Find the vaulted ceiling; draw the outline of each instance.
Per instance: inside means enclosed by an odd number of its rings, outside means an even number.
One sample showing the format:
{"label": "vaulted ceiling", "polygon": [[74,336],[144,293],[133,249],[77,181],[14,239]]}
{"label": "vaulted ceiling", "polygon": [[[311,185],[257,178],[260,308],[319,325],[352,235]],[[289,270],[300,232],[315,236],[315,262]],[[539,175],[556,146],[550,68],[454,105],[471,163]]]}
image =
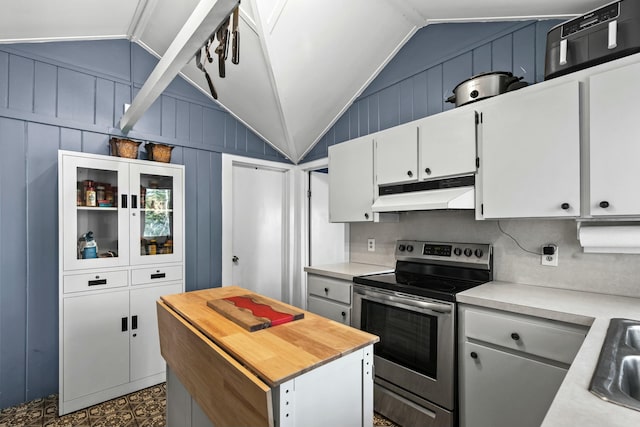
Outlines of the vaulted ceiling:
{"label": "vaulted ceiling", "polygon": [[[610,2],[606,0],[446,0],[242,0],[240,18],[240,63],[234,66],[228,59],[225,79],[218,77],[216,62],[207,65],[221,105],[293,162],[298,162],[334,123],[418,29],[431,23],[518,20],[544,18],[568,19]],[[171,53],[170,48],[202,3],[213,0],[32,0],[26,1],[0,0],[0,43],[12,43],[125,38],[137,43],[160,59]],[[190,55],[185,62],[184,55],[173,62],[183,77],[207,94],[209,90],[203,73],[197,69]]]}

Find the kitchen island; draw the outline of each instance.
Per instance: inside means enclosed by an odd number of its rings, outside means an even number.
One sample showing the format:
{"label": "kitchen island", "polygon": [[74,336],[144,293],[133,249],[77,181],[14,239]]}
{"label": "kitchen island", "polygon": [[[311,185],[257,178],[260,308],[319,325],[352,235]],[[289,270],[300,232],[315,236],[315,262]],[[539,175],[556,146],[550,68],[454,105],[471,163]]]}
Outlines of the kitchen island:
{"label": "kitchen island", "polygon": [[167,426],[292,426],[296,425],[315,426],[333,425],[372,426],[373,406],[373,344],[378,341],[378,337],[304,311],[304,318],[287,323],[251,332],[209,307],[207,301],[239,296],[257,296],[247,289],[231,286],[164,296],[157,302],[161,352],[167,363]]}

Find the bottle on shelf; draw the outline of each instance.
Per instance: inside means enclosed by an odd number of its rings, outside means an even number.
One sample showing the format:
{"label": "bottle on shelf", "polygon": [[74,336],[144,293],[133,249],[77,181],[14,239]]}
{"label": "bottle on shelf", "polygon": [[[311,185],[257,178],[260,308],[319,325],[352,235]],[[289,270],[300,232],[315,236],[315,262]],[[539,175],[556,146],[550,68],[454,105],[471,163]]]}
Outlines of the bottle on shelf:
{"label": "bottle on shelf", "polygon": [[89,207],[93,207],[97,206],[97,197],[93,181],[86,181],[85,183],[86,187],[85,196],[85,205]]}

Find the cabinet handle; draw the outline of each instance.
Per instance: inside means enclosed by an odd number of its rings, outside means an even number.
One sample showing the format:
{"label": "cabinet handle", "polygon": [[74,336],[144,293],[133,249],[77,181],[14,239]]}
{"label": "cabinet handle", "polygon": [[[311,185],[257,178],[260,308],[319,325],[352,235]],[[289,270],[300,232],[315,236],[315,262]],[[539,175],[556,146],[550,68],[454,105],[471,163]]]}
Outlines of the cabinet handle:
{"label": "cabinet handle", "polygon": [[139,316],[135,315],[133,316],[132,317],[132,323],[131,328],[132,330],[136,330],[138,327],[138,317]]}
{"label": "cabinet handle", "polygon": [[150,275],[150,279],[155,279],[164,278],[166,277],[166,273],[155,273]]}
{"label": "cabinet handle", "polygon": [[88,286],[106,285],[107,283],[107,279],[100,279],[98,280],[92,280],[88,281]]}
{"label": "cabinet handle", "polygon": [[608,208],[610,205],[608,201],[601,201],[599,204],[600,207],[604,209]]}
{"label": "cabinet handle", "polygon": [[413,175],[413,173],[410,169],[408,172],[407,170],[407,175],[410,177],[414,176]]}
{"label": "cabinet handle", "polygon": [[519,341],[520,339],[520,337],[518,333],[512,333],[511,336],[512,339],[516,341]]}
{"label": "cabinet handle", "polygon": [[431,175],[432,172],[430,168],[425,168],[425,172],[427,175]]}
{"label": "cabinet handle", "polygon": [[329,288],[325,287],[324,290],[324,292],[328,294],[329,290]]}
{"label": "cabinet handle", "polygon": [[131,195],[131,200],[132,208],[135,209],[137,208],[137,195]]}
{"label": "cabinet handle", "polygon": [[343,318],[346,317],[346,312],[344,311],[342,311],[341,314]]}
{"label": "cabinet handle", "polygon": [[364,214],[364,215],[367,220],[369,218],[369,214],[367,213]]}
{"label": "cabinet handle", "polygon": [[476,352],[472,352],[471,351],[470,356],[472,359],[476,359],[478,358],[478,354]]}
{"label": "cabinet handle", "polygon": [[568,210],[570,208],[570,204],[568,203],[562,203],[561,208],[564,210]]}
{"label": "cabinet handle", "polygon": [[127,196],[126,194],[122,194],[121,197],[121,207],[126,209],[127,207]]}
{"label": "cabinet handle", "polygon": [[128,319],[127,317],[123,317],[121,320],[121,328],[122,332],[126,332],[128,329]]}

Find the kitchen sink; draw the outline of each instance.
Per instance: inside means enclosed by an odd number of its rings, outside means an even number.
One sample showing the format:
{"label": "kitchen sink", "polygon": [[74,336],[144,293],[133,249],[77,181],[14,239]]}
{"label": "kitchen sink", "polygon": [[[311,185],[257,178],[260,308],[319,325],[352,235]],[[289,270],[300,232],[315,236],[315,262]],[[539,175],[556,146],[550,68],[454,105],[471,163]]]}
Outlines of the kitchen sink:
{"label": "kitchen sink", "polygon": [[635,325],[633,326],[629,326],[626,331],[625,344],[630,347],[640,351],[640,325]]}
{"label": "kitchen sink", "polygon": [[610,323],[589,389],[594,394],[607,401],[636,410],[640,411],[640,321],[617,318],[613,318]]}

